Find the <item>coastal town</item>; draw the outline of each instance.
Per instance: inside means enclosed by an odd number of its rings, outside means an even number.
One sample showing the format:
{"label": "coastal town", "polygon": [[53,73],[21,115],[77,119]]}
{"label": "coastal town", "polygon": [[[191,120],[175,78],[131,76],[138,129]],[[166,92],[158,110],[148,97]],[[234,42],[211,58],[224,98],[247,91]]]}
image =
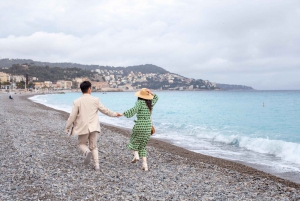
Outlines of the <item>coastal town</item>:
{"label": "coastal town", "polygon": [[[29,72],[31,66],[27,64],[18,64],[11,67],[0,68],[0,86],[1,90],[13,90],[18,89],[39,91],[40,90],[78,90],[81,82],[88,80],[92,83],[93,91],[130,91],[146,87],[157,90],[177,90],[181,91],[186,90],[218,90],[217,84],[206,80],[186,78],[186,77],[165,71],[166,72],[157,72],[145,73],[141,71],[131,71],[129,72],[122,69],[105,69],[105,67],[101,67],[84,73],[89,75],[87,76],[68,76],[68,71],[64,70],[64,76],[66,79],[51,80],[50,77],[39,77],[37,72],[31,73]],[[46,68],[52,70],[51,67],[42,67],[40,69]],[[78,73],[77,68],[74,72]],[[75,70],[72,67],[72,72]]]}

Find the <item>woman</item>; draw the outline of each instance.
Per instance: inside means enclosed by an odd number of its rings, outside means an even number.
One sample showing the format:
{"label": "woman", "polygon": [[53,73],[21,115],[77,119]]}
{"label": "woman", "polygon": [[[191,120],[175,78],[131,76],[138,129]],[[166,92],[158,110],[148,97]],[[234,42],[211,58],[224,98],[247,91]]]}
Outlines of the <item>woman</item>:
{"label": "woman", "polygon": [[131,163],[134,163],[139,160],[139,156],[141,156],[143,161],[142,170],[148,171],[147,161],[146,156],[146,146],[150,137],[152,124],[151,116],[153,107],[158,100],[158,96],[154,94],[147,88],[143,88],[134,94],[139,98],[134,107],[124,112],[123,115],[128,118],[133,117],[137,113],[137,119],[135,122],[130,139],[130,143],[127,146],[127,148],[134,151],[134,157]]}

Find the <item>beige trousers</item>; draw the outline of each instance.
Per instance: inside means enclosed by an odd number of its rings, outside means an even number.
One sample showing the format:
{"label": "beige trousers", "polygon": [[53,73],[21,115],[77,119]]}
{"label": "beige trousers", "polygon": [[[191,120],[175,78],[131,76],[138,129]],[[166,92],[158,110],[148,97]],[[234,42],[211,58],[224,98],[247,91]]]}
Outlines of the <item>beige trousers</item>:
{"label": "beige trousers", "polygon": [[91,151],[93,158],[94,162],[94,166],[95,165],[99,163],[98,159],[98,155],[97,140],[98,131],[94,132],[92,132],[88,134],[80,135],[78,137],[78,147],[83,153],[85,155],[87,151]]}

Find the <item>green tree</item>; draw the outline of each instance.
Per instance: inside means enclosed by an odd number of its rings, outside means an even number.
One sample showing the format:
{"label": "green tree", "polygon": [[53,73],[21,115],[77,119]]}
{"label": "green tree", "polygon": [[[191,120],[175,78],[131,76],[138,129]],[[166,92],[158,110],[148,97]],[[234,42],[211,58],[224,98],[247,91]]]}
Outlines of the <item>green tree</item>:
{"label": "green tree", "polygon": [[23,81],[18,82],[16,84],[17,88],[21,89],[25,89],[25,82]]}
{"label": "green tree", "polygon": [[77,89],[78,83],[79,82],[73,81],[72,83],[72,87],[70,88],[74,89]]}
{"label": "green tree", "polygon": [[35,86],[33,82],[29,82],[28,85],[27,89],[28,88],[34,88]]}
{"label": "green tree", "polygon": [[10,85],[12,83],[5,81],[7,82],[2,82],[2,85]]}

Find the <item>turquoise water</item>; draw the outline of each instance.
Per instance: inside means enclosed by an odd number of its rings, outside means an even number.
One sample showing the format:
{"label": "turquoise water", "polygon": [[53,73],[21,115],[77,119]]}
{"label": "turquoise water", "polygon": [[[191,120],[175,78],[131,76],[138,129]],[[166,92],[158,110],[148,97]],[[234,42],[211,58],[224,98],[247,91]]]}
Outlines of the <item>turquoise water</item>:
{"label": "turquoise water", "polygon": [[[300,172],[300,91],[210,91],[188,92],[165,91],[157,93],[160,99],[154,109],[153,115],[153,119],[156,130],[155,138],[171,141],[173,144],[184,147],[193,151],[222,158],[270,167],[274,169],[273,171],[286,172],[292,171]],[[136,100],[133,92],[111,92],[106,94],[100,93],[94,93],[91,95],[99,97],[102,103],[107,107],[114,111],[123,112],[133,106]],[[32,100],[63,111],[70,112],[72,107],[73,100],[81,96],[81,93],[69,93],[63,94],[39,95],[32,98]],[[130,128],[132,127],[134,118],[129,119],[122,117],[118,119],[108,117],[100,114],[100,121],[119,126]]]}

